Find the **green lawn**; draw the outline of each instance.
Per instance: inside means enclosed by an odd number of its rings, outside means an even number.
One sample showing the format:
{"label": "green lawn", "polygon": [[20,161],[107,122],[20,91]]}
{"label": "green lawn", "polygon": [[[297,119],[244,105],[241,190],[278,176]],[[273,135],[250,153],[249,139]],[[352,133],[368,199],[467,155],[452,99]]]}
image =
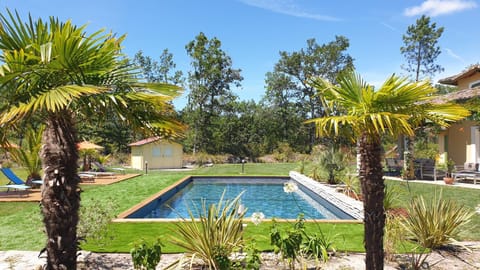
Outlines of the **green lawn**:
{"label": "green lawn", "polygon": [[[190,171],[175,172],[155,171],[150,171],[148,175],[144,175],[108,186],[84,186],[82,196],[82,206],[90,206],[113,201],[118,205],[118,213],[122,212],[187,175],[241,175],[241,165],[217,165]],[[2,230],[0,237],[0,250],[40,250],[44,245],[45,240],[38,203],[2,203],[0,205],[0,226]],[[84,249],[96,251],[117,252],[128,252],[134,242],[142,238],[149,240],[160,238],[165,245],[164,252],[180,252],[181,250],[169,243],[170,235],[174,234],[175,228],[173,223],[113,223],[108,227],[113,238],[104,245],[97,245],[93,242],[82,245]],[[437,191],[443,188],[443,197],[455,199],[473,209],[480,204],[480,190],[457,188],[415,183],[409,183],[411,194],[406,184],[401,182],[387,181],[388,184],[401,186],[402,206],[408,205],[411,197],[421,194],[430,198]],[[337,235],[335,243],[338,250],[363,251],[363,224],[321,224],[322,232]],[[253,164],[247,163],[244,168],[245,175],[288,175],[289,171],[297,168],[299,164]],[[265,222],[257,226],[250,224],[246,227],[245,239],[255,239],[262,250],[272,250],[268,239],[270,223]],[[480,240],[480,215],[475,215],[471,226],[467,228],[462,235],[463,239]],[[307,224],[307,230],[318,230],[317,224]]]}

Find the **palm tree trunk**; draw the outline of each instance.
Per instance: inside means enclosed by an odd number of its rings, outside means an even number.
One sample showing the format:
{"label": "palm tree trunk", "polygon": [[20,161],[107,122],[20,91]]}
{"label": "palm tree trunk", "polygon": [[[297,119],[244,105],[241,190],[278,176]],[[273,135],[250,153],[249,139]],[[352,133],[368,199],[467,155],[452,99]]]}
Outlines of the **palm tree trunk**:
{"label": "palm tree trunk", "polygon": [[71,114],[67,110],[59,113],[50,115],[47,121],[47,127],[43,135],[43,144],[41,155],[44,173],[44,184],[42,190],[42,197],[41,201],[43,218],[47,236],[46,251],[47,249],[47,265],[46,269],[70,269],[68,270],[76,269],[77,243],[76,232],[79,218],[78,214],[80,202],[80,194],[78,185],[79,181],[77,174],[77,169],[78,151],[76,147],[76,132]]}
{"label": "palm tree trunk", "polygon": [[385,217],[383,201],[384,197],[384,187],[383,172],[381,164],[381,145],[379,136],[373,137],[371,135],[363,134],[359,144],[359,149],[361,165],[359,173],[362,187],[364,210],[364,225],[365,235],[364,244],[366,251],[366,269],[373,270],[383,269],[384,263],[383,239],[385,222]]}

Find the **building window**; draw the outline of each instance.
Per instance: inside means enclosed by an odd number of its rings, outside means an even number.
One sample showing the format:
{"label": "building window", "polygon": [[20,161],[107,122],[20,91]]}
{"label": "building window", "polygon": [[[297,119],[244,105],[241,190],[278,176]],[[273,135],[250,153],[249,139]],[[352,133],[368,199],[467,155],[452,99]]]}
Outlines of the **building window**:
{"label": "building window", "polygon": [[155,157],[160,157],[161,155],[161,150],[159,146],[154,146],[152,149],[152,156]]}
{"label": "building window", "polygon": [[172,157],[173,155],[173,150],[171,146],[166,146],[164,150],[164,156],[167,157]]}
{"label": "building window", "polygon": [[480,80],[476,80],[478,81],[475,81],[471,83],[470,82],[469,88],[473,88],[480,87]]}

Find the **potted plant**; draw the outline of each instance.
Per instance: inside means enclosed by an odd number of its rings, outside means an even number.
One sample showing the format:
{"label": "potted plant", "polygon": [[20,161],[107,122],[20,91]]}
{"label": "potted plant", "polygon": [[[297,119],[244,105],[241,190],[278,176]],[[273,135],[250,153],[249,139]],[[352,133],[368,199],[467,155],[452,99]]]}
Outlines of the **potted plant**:
{"label": "potted plant", "polygon": [[455,162],[450,158],[445,164],[446,174],[444,178],[445,185],[446,184],[453,184],[454,180],[452,173],[455,167]]}

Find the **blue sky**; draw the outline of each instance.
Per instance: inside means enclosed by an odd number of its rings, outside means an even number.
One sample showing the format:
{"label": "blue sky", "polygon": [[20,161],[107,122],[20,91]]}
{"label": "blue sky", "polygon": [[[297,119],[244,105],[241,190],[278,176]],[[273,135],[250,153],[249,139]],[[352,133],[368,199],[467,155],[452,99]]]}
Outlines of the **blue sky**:
{"label": "blue sky", "polygon": [[[480,14],[479,4],[474,0],[359,0],[335,1],[305,0],[207,0],[203,1],[187,0],[147,0],[143,1],[105,0],[66,1],[62,0],[0,0],[1,13],[7,8],[18,10],[24,19],[29,12],[35,17],[57,16],[62,20],[70,19],[77,25],[89,24],[87,30],[92,31],[102,28],[120,34],[127,34],[127,40],[123,43],[125,52],[131,57],[140,50],[157,60],[164,48],[168,48],[173,55],[178,68],[186,73],[190,68],[190,61],[184,46],[202,31],[210,38],[217,37],[222,43],[222,49],[233,59],[233,67],[242,69],[243,80],[241,89],[234,89],[241,99],[260,99],[264,92],[265,73],[272,70],[279,57],[279,51],[297,51],[305,47],[307,38],[315,38],[320,45],[334,40],[335,35],[343,35],[350,40],[349,54],[354,57],[357,70],[369,83],[378,85],[393,73],[405,74],[399,66],[406,63],[399,50],[403,44],[402,37],[408,26],[414,23],[423,14],[429,15],[438,26],[444,26],[445,30],[439,42],[442,52],[436,61],[446,69],[433,80],[456,74],[471,64],[480,62],[480,38],[479,31],[475,24]],[[185,105],[185,97],[174,102],[178,109]]]}

